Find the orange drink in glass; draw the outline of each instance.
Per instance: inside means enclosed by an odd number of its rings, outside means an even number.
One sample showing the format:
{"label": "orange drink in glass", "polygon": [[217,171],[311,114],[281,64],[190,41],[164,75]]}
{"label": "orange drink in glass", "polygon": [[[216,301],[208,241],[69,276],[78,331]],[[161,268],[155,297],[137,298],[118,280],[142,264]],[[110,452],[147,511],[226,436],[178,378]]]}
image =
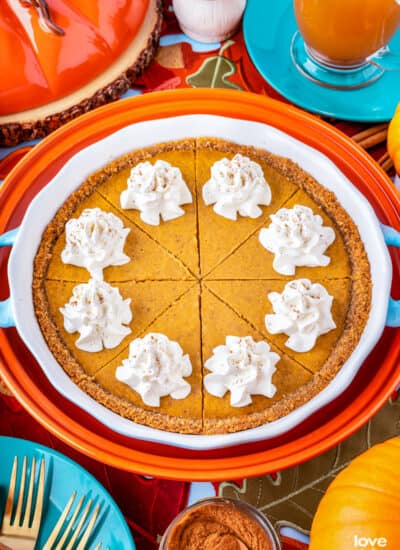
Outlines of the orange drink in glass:
{"label": "orange drink in glass", "polygon": [[386,46],[400,25],[400,0],[294,0],[294,9],[299,30],[304,40],[308,54],[316,61],[331,68],[352,68],[364,65],[370,56]]}

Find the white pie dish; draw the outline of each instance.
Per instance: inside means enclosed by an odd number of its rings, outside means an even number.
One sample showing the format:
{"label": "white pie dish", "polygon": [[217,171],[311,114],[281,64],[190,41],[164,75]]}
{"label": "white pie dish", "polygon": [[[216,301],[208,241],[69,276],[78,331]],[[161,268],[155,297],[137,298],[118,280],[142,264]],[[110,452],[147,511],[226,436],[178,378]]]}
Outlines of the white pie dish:
{"label": "white pie dish", "polygon": [[[392,275],[392,266],[379,223],[369,203],[363,196],[326,156],[276,129],[259,123],[207,115],[192,115],[138,123],[127,127],[83,150],[70,160],[32,202],[26,213],[11,254],[8,268],[13,315],[18,332],[38,361],[49,380],[59,392],[113,430],[127,436],[186,448],[204,450],[267,439],[281,434],[295,427],[316,411],[334,399],[350,384],[366,357],[378,341],[385,326]],[[371,314],[359,343],[334,380],[319,394],[304,405],[283,418],[257,428],[231,434],[217,435],[188,435],[165,432],[136,424],[117,415],[96,402],[76,386],[57,363],[47,346],[36,320],[31,297],[31,287],[33,271],[33,260],[44,229],[54,215],[57,209],[88,175],[117,157],[131,150],[169,140],[208,135],[267,149],[273,153],[290,158],[312,175],[323,185],[334,192],[342,205],[357,224],[371,264],[372,288]]]}

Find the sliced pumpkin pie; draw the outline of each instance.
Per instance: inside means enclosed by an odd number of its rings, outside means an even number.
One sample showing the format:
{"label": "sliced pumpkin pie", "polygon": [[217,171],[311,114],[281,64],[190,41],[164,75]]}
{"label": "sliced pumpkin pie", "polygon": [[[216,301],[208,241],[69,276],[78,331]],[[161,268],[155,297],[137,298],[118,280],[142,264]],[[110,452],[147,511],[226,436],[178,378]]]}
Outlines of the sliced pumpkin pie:
{"label": "sliced pumpkin pie", "polygon": [[[289,412],[296,406],[297,392],[301,395],[305,387],[312,378],[312,373],[280,350],[270,343],[270,351],[280,357],[275,365],[276,370],[272,375],[272,382],[276,389],[274,395],[270,398],[257,394],[251,396],[251,403],[245,406],[237,407],[231,405],[231,392],[227,390],[222,398],[214,396],[205,389],[204,394],[204,408],[203,413],[205,433],[221,433],[240,430],[259,425]],[[244,319],[218,297],[209,288],[203,288],[202,297],[202,335],[203,377],[210,375],[206,367],[208,359],[212,357],[214,349],[225,344],[227,335],[245,338],[251,337],[255,342],[267,342],[264,333],[256,328]],[[247,376],[246,367],[241,365],[240,376]]]}
{"label": "sliced pumpkin pie", "polygon": [[[132,389],[128,384],[117,379],[116,372],[128,357],[129,353],[126,347],[120,354],[95,373],[92,381],[87,383],[87,388],[94,397],[104,403],[110,405],[113,410],[125,417],[153,427],[186,433],[202,433],[202,378],[200,320],[199,307],[199,288],[196,284],[178,299],[151,324],[143,335],[150,334],[162,334],[170,340],[179,344],[185,354],[189,357],[192,369],[191,374],[184,379],[190,386],[190,394],[185,398],[175,399],[170,396],[161,397],[161,407],[151,406],[145,404],[140,394]],[[157,372],[146,377],[150,380],[149,385],[156,380]]]}
{"label": "sliced pumpkin pie", "polygon": [[[197,275],[199,270],[197,230],[197,210],[195,176],[195,141],[188,139],[141,150],[126,156],[105,167],[102,171],[95,176],[100,182],[97,188],[98,192],[127,218],[188,268],[193,275]],[[170,164],[170,170],[179,171],[182,179],[186,185],[191,196],[181,207],[183,214],[166,222],[161,216],[156,225],[143,221],[143,212],[131,204],[121,205],[121,199],[129,190],[129,180],[136,177],[140,182],[140,177],[150,180],[153,175],[149,173],[159,162]],[[160,181],[168,177],[168,172],[164,168],[153,180]],[[132,174],[133,170],[137,170],[138,174]]]}
{"label": "sliced pumpkin pie", "polygon": [[[309,352],[298,352],[285,345],[289,337],[284,333],[272,334],[266,326],[266,316],[274,313],[273,306],[268,296],[272,293],[283,293],[287,281],[266,280],[258,281],[251,280],[223,281],[207,281],[206,286],[234,311],[241,318],[246,320],[251,326],[255,327],[262,336],[291,358],[308,370],[315,373],[320,371],[336,346],[348,336],[350,340],[347,344],[351,350],[355,344],[352,340],[352,328],[345,325],[351,300],[351,281],[347,279],[331,280],[312,280],[313,283],[320,283],[333,298],[331,312],[334,323],[336,327],[319,337],[316,343]],[[247,306],[252,302],[252,307]]]}
{"label": "sliced pumpkin pie", "polygon": [[60,208],[44,232],[34,263],[33,297],[37,319],[51,351],[75,383],[95,399],[119,415],[149,426],[182,433],[227,433],[250,428],[278,419],[307,402],[325,387],[351,355],[362,334],[369,315],[371,296],[371,279],[368,259],[356,225],[333,194],[291,161],[260,150],[212,138],[201,138],[165,143],[135,151],[113,161],[89,177]]}
{"label": "sliced pumpkin pie", "polygon": [[[269,216],[284,204],[297,190],[296,186],[269,165],[262,152],[228,143],[220,140],[200,138],[197,142],[196,161],[196,170],[199,222],[198,232],[201,273],[202,277],[206,276],[234,252],[245,241],[260,228],[264,225]],[[232,160],[237,155],[246,158],[258,165],[262,175],[270,190],[270,203],[259,206],[260,212],[257,217],[243,216],[238,212],[236,221],[215,212],[215,206],[207,205],[203,198],[203,189],[212,177],[212,167],[224,159]],[[215,176],[221,186],[228,185],[229,179],[233,180],[234,168],[222,166]],[[244,173],[251,171],[245,166]]]}
{"label": "sliced pumpkin pie", "polygon": [[[68,355],[74,357],[84,373],[92,375],[119,354],[122,349],[126,348],[130,340],[144,333],[154,322],[183,296],[195,284],[190,281],[166,281],[120,282],[117,287],[123,300],[130,300],[129,306],[132,316],[131,320],[125,325],[130,329],[130,333],[122,339],[120,344],[113,348],[90,353],[77,347],[76,343],[79,336],[78,332],[68,333],[65,328],[65,318],[61,311],[73,296],[74,290],[80,283],[47,280],[42,288],[36,290],[37,296],[41,295],[44,303],[48,304],[49,310],[43,313],[44,317],[43,321],[46,325],[48,333],[52,340],[52,345],[56,354],[62,354],[64,349]],[[37,314],[40,315],[40,307],[38,303],[37,308]]]}
{"label": "sliced pumpkin pie", "polygon": [[[313,267],[307,266],[296,266],[294,274],[288,275],[280,271],[276,271],[273,266],[276,255],[272,251],[265,248],[262,243],[263,237],[267,238],[267,232],[272,225],[277,224],[269,219],[253,233],[227,258],[218,265],[206,278],[211,279],[288,279],[294,275],[299,278],[303,277],[316,279],[321,278],[345,278],[351,276],[350,259],[340,230],[335,222],[323,209],[320,205],[303,190],[299,190],[271,217],[276,218],[277,214],[282,213],[281,225],[287,224],[295,209],[302,210],[309,209],[310,216],[318,216],[322,217],[322,229],[332,229],[334,241],[326,247],[322,256],[328,258],[328,263],[322,266],[317,263]],[[295,235],[286,235],[279,241],[279,233],[283,233],[282,228],[278,226],[271,234],[271,248],[279,249],[289,239],[298,239],[296,245],[300,248],[299,243],[300,239]],[[295,254],[293,248],[290,253]],[[245,264],[246,270],[242,269]]]}
{"label": "sliced pumpkin pie", "polygon": [[[129,229],[123,249],[125,254],[130,260],[122,265],[106,267],[104,271],[104,277],[106,281],[153,280],[161,280],[165,279],[178,280],[193,279],[193,276],[183,263],[168,250],[153,239],[139,226],[133,223],[95,191],[79,203],[71,215],[70,220],[78,219],[85,210],[98,208],[103,212],[111,213],[121,220],[123,227]],[[64,229],[55,243],[47,271],[46,278],[56,280],[80,281],[84,282],[88,280],[90,276],[89,272],[82,267],[78,267],[63,260],[63,252],[66,247],[66,233]]]}

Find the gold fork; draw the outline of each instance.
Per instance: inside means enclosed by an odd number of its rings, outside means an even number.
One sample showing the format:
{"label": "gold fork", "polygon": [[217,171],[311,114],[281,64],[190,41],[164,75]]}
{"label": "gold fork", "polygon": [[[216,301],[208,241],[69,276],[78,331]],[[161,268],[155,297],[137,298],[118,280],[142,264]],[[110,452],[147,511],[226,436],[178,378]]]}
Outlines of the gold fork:
{"label": "gold fork", "polygon": [[[100,509],[100,504],[96,505],[94,510],[87,523],[86,527],[82,530],[84,524],[89,514],[92,504],[91,498],[87,503],[68,543],[66,544],[67,539],[73,527],[77,520],[84,502],[85,496],[81,497],[68,523],[65,525],[69,513],[77,495],[76,490],[71,496],[47,541],[42,550],[72,550],[79,536],[81,535],[80,540],[75,550],[85,550],[88,540],[96,522]],[[61,537],[56,546],[56,540],[61,534]],[[101,544],[95,548],[101,548]]]}
{"label": "gold fork", "polygon": [[[16,550],[33,550],[39,533],[43,507],[45,479],[45,465],[43,457],[40,463],[39,477],[37,485],[37,493],[35,502],[33,505],[33,498],[36,470],[36,457],[32,458],[31,472],[24,510],[23,505],[25,493],[25,487],[27,479],[27,457],[25,456],[23,460],[19,492],[16,507],[15,506],[14,498],[17,481],[18,463],[18,457],[15,456],[11,475],[8,494],[2,522],[0,529],[0,543],[11,547]],[[14,517],[12,518],[14,508],[15,510]],[[32,509],[34,510],[32,517]]]}

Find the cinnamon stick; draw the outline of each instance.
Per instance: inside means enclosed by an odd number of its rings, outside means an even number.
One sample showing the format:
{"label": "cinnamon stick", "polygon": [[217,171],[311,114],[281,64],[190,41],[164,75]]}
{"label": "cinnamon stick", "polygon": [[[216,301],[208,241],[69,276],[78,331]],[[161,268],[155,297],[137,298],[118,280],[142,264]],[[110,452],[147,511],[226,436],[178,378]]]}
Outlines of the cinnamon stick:
{"label": "cinnamon stick", "polygon": [[386,152],[378,161],[378,162],[383,169],[384,170],[387,172],[389,172],[394,166],[393,162],[388,152]]}
{"label": "cinnamon stick", "polygon": [[352,139],[358,143],[359,142],[383,130],[387,129],[388,125],[388,123],[383,123],[368,128],[352,136]]}
{"label": "cinnamon stick", "polygon": [[360,139],[361,134],[357,134],[352,138],[356,137],[355,141],[362,147],[365,149],[368,149],[382,143],[386,140],[388,131],[387,126],[383,129],[373,131],[375,132],[370,132],[367,136]]}

